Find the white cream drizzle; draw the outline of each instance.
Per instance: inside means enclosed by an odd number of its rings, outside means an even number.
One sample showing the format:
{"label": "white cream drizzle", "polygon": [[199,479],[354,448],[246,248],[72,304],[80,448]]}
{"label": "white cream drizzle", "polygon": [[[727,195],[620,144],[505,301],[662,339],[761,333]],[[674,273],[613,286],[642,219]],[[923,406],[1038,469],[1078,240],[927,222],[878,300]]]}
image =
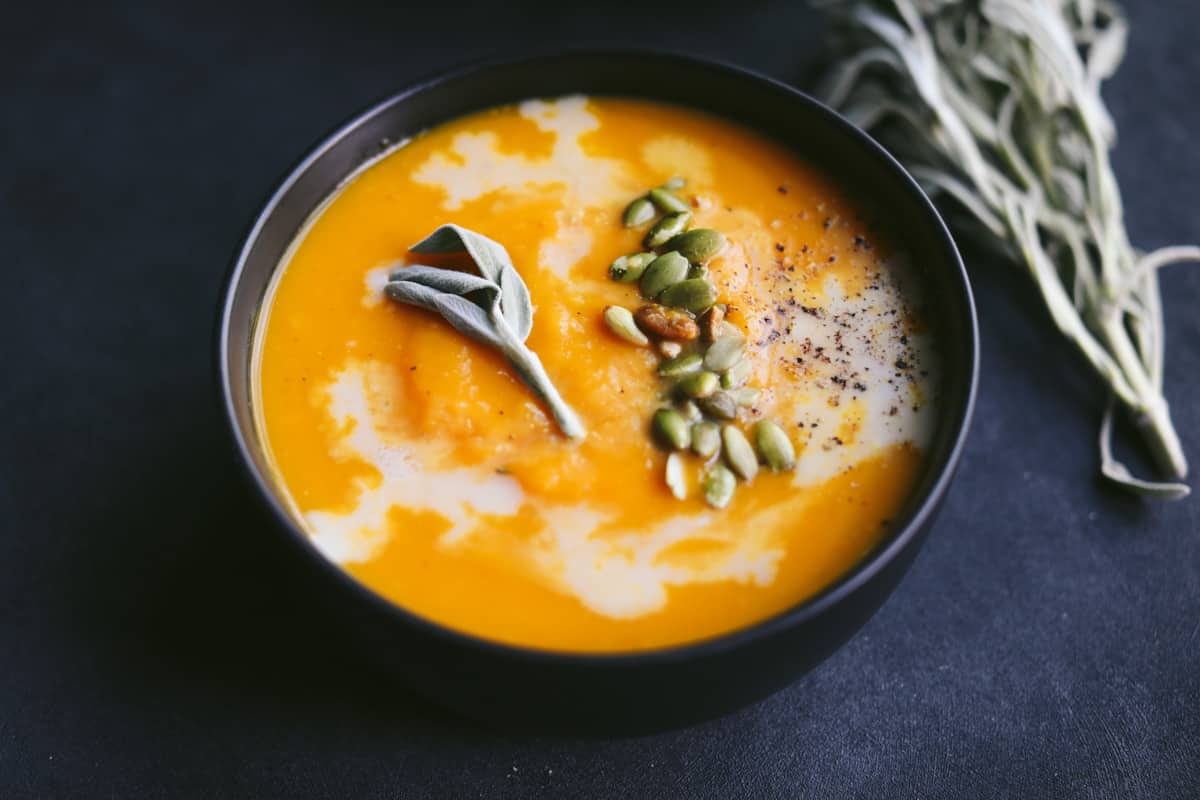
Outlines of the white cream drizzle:
{"label": "white cream drizzle", "polygon": [[[361,460],[378,470],[377,480],[357,479],[350,511],[309,511],[303,518],[318,549],[336,564],[370,561],[393,537],[405,534],[388,526],[388,514],[392,508],[437,512],[450,521],[450,529],[439,537],[441,547],[487,546],[473,537],[487,537],[487,515],[513,516],[527,506],[534,508],[542,528],[529,531],[528,541],[523,560],[535,565],[546,584],[574,596],[594,612],[616,618],[633,617],[659,610],[666,604],[668,586],[731,580],[768,585],[784,552],[756,538],[731,533],[714,514],[676,517],[651,530],[623,531],[612,524],[610,511],[587,505],[552,505],[525,495],[517,481],[486,468],[437,468],[442,450],[435,441],[408,441],[396,436],[387,421],[389,399],[396,396],[397,384],[387,365],[377,362],[351,362],[317,393],[339,431],[336,458]],[[723,544],[724,549],[701,565],[683,565],[663,556],[672,546],[697,539]]]}
{"label": "white cream drizzle", "polygon": [[[906,442],[927,442],[936,416],[927,411],[920,413],[917,408],[925,405],[926,397],[919,400],[913,385],[905,375],[896,376],[897,348],[888,345],[888,331],[896,318],[889,313],[905,304],[899,288],[889,281],[857,298],[847,298],[836,278],[830,277],[824,283],[823,320],[799,312],[792,317],[792,330],[785,343],[796,346],[808,339],[814,351],[818,347],[845,360],[843,365],[809,361],[813,374],[805,383],[833,388],[828,384],[838,374],[858,373],[863,388],[839,392],[844,396],[853,395],[855,406],[829,404],[833,392],[815,391],[798,399],[793,408],[792,423],[804,423],[811,437],[803,458],[798,463],[793,484],[799,487],[822,482],[884,448]],[[937,364],[930,336],[909,331],[905,348],[927,373],[920,381],[925,386],[935,385]],[[854,437],[836,445],[831,441],[851,415],[859,427]],[[853,328],[841,328],[830,321],[839,317],[853,320]],[[840,353],[837,332],[842,332]]]}
{"label": "white cream drizzle", "polygon": [[362,300],[363,305],[369,308],[379,305],[383,299],[383,291],[388,281],[390,274],[397,265],[393,262],[389,262],[366,271],[364,275],[364,294]]}
{"label": "white cream drizzle", "polygon": [[441,537],[449,545],[471,532],[480,514],[514,515],[520,507],[523,494],[517,481],[507,476],[465,468],[435,472],[425,469],[416,449],[391,439],[381,428],[379,403],[373,400],[395,384],[383,364],[371,363],[344,369],[322,390],[330,418],[342,433],[333,455],[340,460],[358,459],[378,469],[379,481],[356,480],[357,497],[350,512],[311,511],[304,515],[316,547],[335,563],[353,563],[370,559],[386,542],[390,534],[387,517],[391,508],[400,507],[437,512],[449,520],[452,528]]}
{"label": "white cream drizzle", "polygon": [[445,190],[444,209],[451,212],[494,192],[507,191],[527,197],[539,192],[558,199],[563,209],[555,214],[556,230],[539,247],[539,264],[565,278],[573,266],[591,250],[592,235],[582,221],[585,209],[607,207],[628,196],[634,183],[621,161],[590,156],[584,150],[581,137],[599,127],[599,120],[588,111],[586,97],[572,96],[553,101],[531,100],[519,104],[519,113],[555,137],[551,152],[547,157],[531,157],[521,153],[505,153],[497,147],[498,140],[494,133],[461,133],[453,139],[449,153],[435,153],[413,173],[413,180]]}

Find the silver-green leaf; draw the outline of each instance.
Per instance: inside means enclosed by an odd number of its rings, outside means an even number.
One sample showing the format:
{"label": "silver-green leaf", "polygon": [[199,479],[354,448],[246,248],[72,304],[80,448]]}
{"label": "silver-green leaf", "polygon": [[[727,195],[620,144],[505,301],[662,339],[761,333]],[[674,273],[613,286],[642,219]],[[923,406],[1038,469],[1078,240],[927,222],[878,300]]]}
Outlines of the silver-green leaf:
{"label": "silver-green leaf", "polygon": [[389,282],[403,282],[424,286],[437,291],[457,295],[465,295],[478,292],[480,297],[486,298],[486,303],[479,303],[489,310],[498,301],[500,293],[498,287],[490,281],[477,275],[456,270],[442,269],[421,265],[412,265],[393,270],[389,277]]}
{"label": "silver-green leaf", "polygon": [[499,287],[502,311],[511,328],[522,342],[526,340],[531,330],[533,309],[528,288],[516,270],[507,251],[503,246],[486,236],[454,224],[445,224],[410,248],[410,252],[428,254],[468,254],[479,270],[482,276]]}
{"label": "silver-green leaf", "polygon": [[437,313],[462,333],[482,343],[495,346],[497,339],[490,314],[480,306],[460,296],[443,292],[415,282],[393,281],[386,285],[384,291],[392,299],[398,302],[416,306]]}

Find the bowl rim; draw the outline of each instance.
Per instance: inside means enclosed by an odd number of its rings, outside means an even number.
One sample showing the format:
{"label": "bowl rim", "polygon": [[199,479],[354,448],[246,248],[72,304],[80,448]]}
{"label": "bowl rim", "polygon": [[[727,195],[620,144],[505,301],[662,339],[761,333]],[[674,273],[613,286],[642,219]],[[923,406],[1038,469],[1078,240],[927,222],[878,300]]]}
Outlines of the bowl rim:
{"label": "bowl rim", "polygon": [[[818,617],[847,599],[890,565],[931,522],[956,473],[973,416],[978,386],[980,353],[977,311],[965,265],[947,225],[926,193],[899,161],[869,135],[825,104],[787,83],[721,59],[697,56],[665,49],[611,48],[556,49],[519,57],[486,58],[431,73],[359,111],[317,141],[289,169],[257,213],[223,279],[214,346],[220,407],[242,470],[284,531],[322,572],[374,610],[449,643],[517,661],[611,667],[675,664],[725,654]],[[453,628],[405,608],[371,589],[320,553],[274,493],[272,480],[257,468],[252,453],[257,446],[241,429],[230,374],[230,334],[237,290],[249,256],[268,220],[310,167],[366,121],[416,95],[477,73],[541,62],[597,57],[668,62],[763,85],[825,117],[831,125],[869,150],[904,183],[912,202],[929,217],[944,249],[968,325],[966,392],[954,412],[952,441],[937,468],[936,477],[885,544],[878,546],[820,592],[754,623],[703,639],[655,648],[621,651],[568,651],[508,643]]]}

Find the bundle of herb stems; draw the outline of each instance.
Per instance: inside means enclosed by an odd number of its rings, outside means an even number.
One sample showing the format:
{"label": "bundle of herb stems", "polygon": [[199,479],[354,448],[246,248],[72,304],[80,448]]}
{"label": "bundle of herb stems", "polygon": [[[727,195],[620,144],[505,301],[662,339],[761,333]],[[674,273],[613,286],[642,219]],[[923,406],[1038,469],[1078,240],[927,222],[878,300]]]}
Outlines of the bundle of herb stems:
{"label": "bundle of herb stems", "polygon": [[1200,259],[1200,247],[1166,247],[1147,254],[1133,249],[1124,226],[1121,197],[1109,157],[1117,132],[1100,94],[1101,83],[1115,72],[1124,54],[1127,25],[1117,4],[1101,0],[815,0],[831,14],[833,65],[821,93],[826,101],[879,138],[946,209],[959,216],[970,232],[1028,268],[1058,329],[1073,341],[1138,427],[1166,480],[1139,479],[1113,457],[1111,445],[1114,403],[1110,401],[1099,434],[1102,473],[1135,493],[1175,499],[1187,495],[1187,463],[1163,395],[1164,328],[1157,269],[1173,262]]}

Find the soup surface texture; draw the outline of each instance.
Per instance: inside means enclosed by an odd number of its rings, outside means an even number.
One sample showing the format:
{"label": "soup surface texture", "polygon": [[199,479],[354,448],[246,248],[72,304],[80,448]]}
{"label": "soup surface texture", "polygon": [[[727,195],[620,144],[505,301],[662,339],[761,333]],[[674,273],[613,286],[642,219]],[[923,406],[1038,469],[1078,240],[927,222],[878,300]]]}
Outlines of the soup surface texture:
{"label": "soup surface texture", "polygon": [[[876,544],[912,487],[935,416],[936,361],[921,313],[920,286],[877,223],[819,171],[778,144],[730,122],[689,110],[632,100],[572,96],[489,110],[439,126],[397,147],[347,181],[300,234],[264,302],[256,345],[256,414],[277,482],[317,548],[371,589],[418,615],[491,640],[563,651],[631,651],[696,641],[754,623],[810,597],[844,574]],[[720,511],[706,505],[697,485],[700,459],[688,455],[689,497],[674,498],[663,480],[665,456],[648,435],[647,420],[661,402],[656,354],[618,339],[604,326],[602,310],[611,303],[637,308],[637,285],[611,281],[607,267],[616,256],[640,251],[644,228],[624,228],[620,214],[629,200],[675,176],[688,180],[678,194],[693,208],[694,224],[724,231],[730,244],[707,266],[733,324],[745,331],[760,399],[740,413],[742,424],[764,417],[778,420],[799,453],[796,469],[778,474],[763,469]],[[528,344],[589,432],[584,440],[568,440],[498,353],[468,339],[432,313],[388,301],[381,290],[392,267],[420,260],[407,248],[451,221],[504,244],[529,288],[536,312]]]}

